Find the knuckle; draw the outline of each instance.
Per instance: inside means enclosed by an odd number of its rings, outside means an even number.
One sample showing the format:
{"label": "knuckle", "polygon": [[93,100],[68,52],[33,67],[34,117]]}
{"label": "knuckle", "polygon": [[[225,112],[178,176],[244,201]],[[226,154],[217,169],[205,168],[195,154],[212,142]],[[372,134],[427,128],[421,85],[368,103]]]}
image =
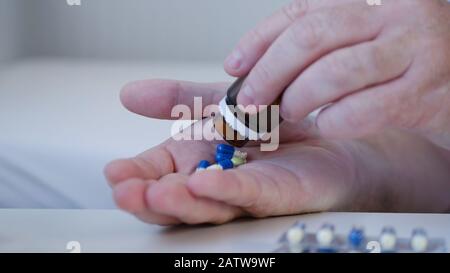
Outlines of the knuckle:
{"label": "knuckle", "polygon": [[339,82],[344,78],[345,78],[343,74],[345,73],[344,65],[345,66],[349,64],[343,64],[341,55],[336,54],[324,59],[323,66],[325,67],[322,69],[327,70],[328,77],[329,76],[332,80],[333,78],[333,82]]}
{"label": "knuckle", "polygon": [[325,18],[318,13],[316,14],[310,15],[300,20],[290,28],[288,34],[295,45],[301,48],[309,49],[313,49],[317,47],[320,43],[324,34],[324,30],[326,29]]}
{"label": "knuckle", "polygon": [[[315,84],[314,83],[310,83],[311,87],[307,88],[305,88],[301,94],[301,100],[302,98],[304,104],[310,106],[310,105],[314,106],[314,107],[320,103],[320,97],[318,93],[318,92],[313,91],[316,90],[311,86]],[[294,108],[292,112],[293,116],[298,119],[298,114],[300,109],[296,109]],[[310,107],[306,108],[308,109],[304,109],[309,112],[315,110]]]}
{"label": "knuckle", "polygon": [[285,6],[282,10],[285,14],[287,18],[293,22],[294,21],[298,18],[303,15],[307,12],[309,8],[309,4],[310,4],[308,0],[294,0],[289,4]]}
{"label": "knuckle", "polygon": [[167,209],[167,204],[171,201],[167,199],[167,196],[171,197],[170,196],[166,190],[162,187],[157,187],[160,185],[155,185],[152,189],[147,195],[146,199],[147,203],[147,207],[158,211],[162,211],[166,209]]}
{"label": "knuckle", "polygon": [[259,63],[253,70],[253,77],[257,78],[255,82],[259,83],[259,86],[263,86],[268,85],[271,81],[272,77],[273,77],[271,72],[267,65],[263,63]]}
{"label": "knuckle", "polygon": [[386,56],[384,48],[377,46],[373,46],[368,51],[360,50],[343,50],[325,59],[324,64],[324,69],[326,69],[336,84],[345,84],[352,79],[351,75],[366,79],[370,79],[374,77],[374,75],[379,75],[386,67]]}
{"label": "knuckle", "polygon": [[[319,92],[317,92],[317,82],[316,78],[311,74],[317,74],[315,71],[310,72],[306,72],[299,82],[297,86],[292,85],[291,99],[285,101],[285,110],[289,110],[289,114],[292,119],[296,119],[306,112],[313,111],[312,107],[314,107],[319,104],[320,104],[321,100]],[[318,72],[318,73],[323,75],[322,72]],[[302,108],[297,106],[302,105]],[[286,96],[288,99],[290,98]]]}
{"label": "knuckle", "polygon": [[344,52],[337,53],[328,57],[324,59],[324,70],[326,70],[330,78],[333,79],[333,83],[341,85],[345,85],[349,80],[349,75],[353,75],[360,72],[363,66],[360,58],[356,58],[346,51],[342,51]]}
{"label": "knuckle", "polygon": [[250,41],[251,41],[256,44],[267,44],[268,42],[265,36],[262,34],[260,29],[258,28],[254,28],[256,29],[251,30],[248,35]]}
{"label": "knuckle", "polygon": [[178,207],[174,206],[179,202],[179,197],[184,195],[181,190],[180,192],[180,187],[175,184],[163,183],[158,183],[151,186],[147,192],[146,197],[147,207],[158,212],[172,212]]}

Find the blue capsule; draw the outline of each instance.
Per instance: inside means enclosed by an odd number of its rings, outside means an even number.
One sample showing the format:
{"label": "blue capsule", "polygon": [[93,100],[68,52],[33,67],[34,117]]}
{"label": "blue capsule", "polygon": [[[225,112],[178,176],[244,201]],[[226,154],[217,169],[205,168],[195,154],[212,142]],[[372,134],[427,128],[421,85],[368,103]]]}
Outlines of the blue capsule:
{"label": "blue capsule", "polygon": [[218,146],[217,144],[216,153],[219,154],[229,154],[233,155],[235,151],[235,148],[233,146],[225,144],[219,144]]}
{"label": "blue capsule", "polygon": [[215,164],[211,165],[211,163],[205,160],[203,160],[198,164],[197,171],[208,170],[223,170],[232,169],[236,167],[246,163],[247,156],[247,152],[238,151],[232,146],[225,144],[219,144],[216,148]]}
{"label": "blue capsule", "polygon": [[215,157],[216,162],[219,162],[223,160],[231,159],[233,158],[233,154],[225,153],[217,153]]}
{"label": "blue capsule", "polygon": [[206,169],[207,168],[211,165],[207,160],[203,160],[201,161],[200,161],[197,167],[197,169],[202,170]]}
{"label": "blue capsule", "polygon": [[232,161],[228,159],[220,161],[217,164],[221,166],[223,170],[231,169],[234,168],[234,165]]}
{"label": "blue capsule", "polygon": [[337,253],[337,249],[329,247],[330,248],[323,247],[319,247],[317,251],[320,253]]}
{"label": "blue capsule", "polygon": [[351,247],[355,248],[359,248],[362,244],[364,240],[364,233],[363,229],[354,227],[350,232],[348,236],[348,241]]}

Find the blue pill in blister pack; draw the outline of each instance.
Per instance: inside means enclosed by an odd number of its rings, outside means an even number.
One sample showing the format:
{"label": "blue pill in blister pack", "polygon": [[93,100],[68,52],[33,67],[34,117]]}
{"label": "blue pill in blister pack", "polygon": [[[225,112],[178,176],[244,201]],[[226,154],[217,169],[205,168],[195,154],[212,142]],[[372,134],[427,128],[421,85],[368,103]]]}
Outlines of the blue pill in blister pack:
{"label": "blue pill in blister pack", "polygon": [[360,228],[352,228],[348,236],[348,241],[351,247],[357,248],[361,246],[364,240],[364,233],[362,229]]}

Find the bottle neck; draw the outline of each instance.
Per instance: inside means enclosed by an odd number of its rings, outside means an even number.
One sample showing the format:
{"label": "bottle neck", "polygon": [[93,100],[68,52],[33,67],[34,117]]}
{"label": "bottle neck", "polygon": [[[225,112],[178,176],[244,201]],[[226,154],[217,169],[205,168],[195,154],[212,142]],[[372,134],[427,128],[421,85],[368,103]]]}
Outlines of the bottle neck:
{"label": "bottle neck", "polygon": [[[272,124],[272,104],[260,110],[257,114],[251,115],[240,110],[237,106],[237,98],[246,77],[242,77],[237,79],[230,87],[227,92],[227,96],[221,101],[219,106],[220,110],[220,115],[216,116],[214,120],[215,128],[229,144],[239,147],[243,146],[250,140],[260,140],[264,134],[270,133],[273,128],[278,125],[282,121],[279,117],[277,124]],[[273,105],[278,105],[280,100],[277,100]],[[264,125],[260,124],[262,118]]]}

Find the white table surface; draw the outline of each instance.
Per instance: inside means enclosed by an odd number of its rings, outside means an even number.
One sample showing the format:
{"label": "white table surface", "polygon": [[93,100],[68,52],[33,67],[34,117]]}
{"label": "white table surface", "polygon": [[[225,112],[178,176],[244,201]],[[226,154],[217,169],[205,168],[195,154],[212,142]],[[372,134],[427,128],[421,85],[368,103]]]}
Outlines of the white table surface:
{"label": "white table surface", "polygon": [[277,246],[276,242],[280,235],[297,220],[305,222],[309,230],[316,230],[325,222],[335,224],[337,232],[348,232],[353,224],[364,225],[367,235],[378,235],[383,226],[388,225],[395,227],[399,236],[409,236],[413,228],[422,227],[426,229],[431,237],[438,237],[445,238],[446,242],[450,242],[450,214],[387,214],[365,213],[326,213],[297,216],[271,218],[259,220],[252,219],[236,221],[229,224],[218,226],[197,226],[193,227],[183,226],[170,228],[144,224],[133,217],[117,210],[38,210],[4,209],[0,211],[0,252],[69,252],[66,248],[67,242],[76,241],[80,243],[82,252],[236,252],[270,252]]}

